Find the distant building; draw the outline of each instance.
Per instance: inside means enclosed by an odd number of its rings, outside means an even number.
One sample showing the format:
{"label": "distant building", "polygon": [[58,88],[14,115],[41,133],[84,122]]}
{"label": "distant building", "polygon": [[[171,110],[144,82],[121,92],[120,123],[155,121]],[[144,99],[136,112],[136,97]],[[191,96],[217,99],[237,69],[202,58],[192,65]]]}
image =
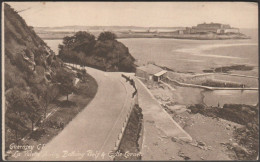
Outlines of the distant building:
{"label": "distant building", "polygon": [[212,23],[205,23],[201,24],[196,25],[198,26],[188,27],[184,30],[179,30],[179,34],[188,34],[205,33],[215,33],[219,34],[228,33],[239,33],[239,29],[237,28],[233,28],[229,25],[228,24]]}
{"label": "distant building", "polygon": [[161,80],[167,76],[167,71],[163,70],[163,69],[153,64],[150,63],[144,66],[138,67],[136,69],[136,73],[135,75],[142,78],[146,80],[154,81],[158,81],[157,82]]}
{"label": "distant building", "polygon": [[180,30],[179,29],[178,34],[184,34],[184,30]]}
{"label": "distant building", "polygon": [[232,28],[230,29],[226,29],[222,32],[227,33],[239,33],[239,29],[237,28]]}

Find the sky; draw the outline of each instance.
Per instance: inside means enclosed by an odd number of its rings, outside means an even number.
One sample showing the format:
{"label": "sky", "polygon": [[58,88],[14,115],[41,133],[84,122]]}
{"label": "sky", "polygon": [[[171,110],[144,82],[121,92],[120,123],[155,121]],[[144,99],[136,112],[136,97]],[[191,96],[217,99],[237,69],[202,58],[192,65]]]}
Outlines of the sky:
{"label": "sky", "polygon": [[18,13],[24,18],[28,25],[36,27],[45,27],[68,26],[78,25],[87,26],[132,26],[155,27],[183,27],[194,26],[200,23],[209,23],[214,22],[218,23],[229,24],[233,27],[242,28],[258,28],[258,4],[250,2],[6,2],[9,4],[17,11],[26,10]]}

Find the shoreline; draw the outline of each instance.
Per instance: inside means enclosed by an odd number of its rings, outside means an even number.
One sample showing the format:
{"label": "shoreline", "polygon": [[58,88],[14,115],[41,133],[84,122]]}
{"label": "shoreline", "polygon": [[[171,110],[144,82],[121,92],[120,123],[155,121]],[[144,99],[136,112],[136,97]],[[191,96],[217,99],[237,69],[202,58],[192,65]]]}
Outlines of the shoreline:
{"label": "shoreline", "polygon": [[[124,34],[115,32],[117,35],[117,39],[121,39],[140,38],[156,38],[175,39],[196,40],[235,40],[252,39],[251,37],[243,34],[242,33],[238,34],[232,34],[228,35],[228,34],[219,35],[215,34],[209,35],[210,34],[205,35],[197,34],[186,34],[180,35],[174,34],[166,35],[168,34],[162,35],[157,35],[156,33],[138,34]],[[72,34],[74,33],[69,33],[52,32],[48,33],[36,33],[44,40],[53,40],[62,39],[66,36],[74,35]]]}
{"label": "shoreline", "polygon": [[[242,159],[247,159],[249,154],[244,154],[241,157],[238,151],[231,149],[234,148],[244,148],[246,147],[243,145],[236,146],[237,138],[232,136],[244,125],[235,123],[236,122],[220,118],[216,115],[208,116],[204,114],[196,113],[187,107],[194,105],[195,104],[184,105],[178,102],[178,99],[171,95],[171,90],[165,87],[163,88],[160,86],[153,86],[150,90],[151,92],[161,104],[168,114],[171,115],[174,120],[186,131],[192,136],[193,142],[189,143],[185,143],[177,138],[171,138],[167,145],[163,143],[165,139],[164,137],[162,143],[158,142],[161,140],[156,141],[158,148],[163,146],[168,148],[175,147],[176,153],[181,151],[184,155],[190,159],[195,160],[210,160],[212,159],[217,160],[221,157],[229,160]],[[184,157],[179,154],[174,155],[174,159],[182,160],[180,159]],[[214,156],[211,152],[212,150],[217,151],[219,156]],[[208,134],[212,138],[208,139],[202,135]],[[200,104],[195,105],[195,109],[199,109]],[[167,159],[167,149],[165,149],[165,154]],[[205,106],[206,108],[210,108],[210,106]],[[218,138],[219,134],[222,138]],[[188,150],[195,150],[191,152]],[[217,140],[211,140],[215,138]],[[237,104],[240,105],[245,105],[243,104]],[[197,152],[195,154],[192,152]],[[200,93],[203,97],[202,93]],[[214,132],[216,133],[209,133]]]}
{"label": "shoreline", "polygon": [[[130,39],[145,38],[153,38],[166,39],[170,39],[185,40],[206,40],[204,41],[209,40],[239,40],[252,39],[250,38],[203,38],[195,37],[197,38],[191,37],[177,37],[173,36],[175,37],[167,36],[150,36],[152,37],[148,36],[149,37],[143,36],[135,36],[137,37],[133,36],[135,37],[117,37],[117,39]],[[62,37],[53,37],[55,38],[49,37],[40,37],[44,40],[61,40],[64,38]]]}
{"label": "shoreline", "polygon": [[153,35],[149,36],[144,36],[134,35],[133,37],[129,36],[124,37],[120,36],[116,39],[123,39],[140,38],[158,38],[173,39],[177,39],[194,40],[238,40],[251,39],[250,37],[246,38],[248,37],[240,37],[242,36],[234,37],[200,37],[200,35],[194,37],[186,36],[188,37],[184,36],[151,36]]}

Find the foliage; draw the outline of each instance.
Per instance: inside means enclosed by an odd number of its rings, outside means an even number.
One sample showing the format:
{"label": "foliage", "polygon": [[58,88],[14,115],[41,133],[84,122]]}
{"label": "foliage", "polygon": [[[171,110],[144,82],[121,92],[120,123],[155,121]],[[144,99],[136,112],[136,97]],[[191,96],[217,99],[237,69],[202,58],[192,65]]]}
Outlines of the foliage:
{"label": "foliage", "polygon": [[48,108],[49,104],[57,98],[59,94],[59,88],[58,90],[56,85],[52,85],[48,84],[42,88],[41,99],[41,104],[44,110],[44,118],[46,118]]}
{"label": "foliage", "polygon": [[24,99],[25,93],[20,89],[16,87],[12,89],[11,89],[7,95],[6,93],[6,101],[8,102],[8,106],[7,108],[12,110],[14,112],[21,114],[22,112],[26,112],[27,105],[26,104],[24,101]]}
{"label": "foliage", "polygon": [[28,93],[23,97],[22,98],[27,108],[25,110],[27,113],[28,114],[36,113],[38,111],[39,107],[40,107],[39,102],[35,95],[31,93]]}
{"label": "foliage", "polygon": [[33,73],[33,70],[30,68],[29,63],[26,62],[21,55],[16,55],[14,58],[14,63],[19,69],[25,73],[30,75],[31,74]]}
{"label": "foliage", "polygon": [[17,145],[18,143],[18,133],[24,131],[22,130],[27,129],[25,125],[24,120],[16,113],[9,110],[8,109],[5,115],[5,123],[9,128],[15,132],[15,139]]}
{"label": "foliage", "polygon": [[[9,94],[7,96],[8,106],[7,113],[6,113],[8,118],[9,117],[9,119],[13,119],[13,121],[9,121],[9,125],[11,129],[15,130],[17,134],[17,132],[19,127],[26,127],[24,121],[26,121],[26,119],[29,119],[31,121],[32,125],[32,129],[33,131],[34,122],[35,124],[36,120],[40,118],[39,110],[40,107],[38,99],[37,100],[36,96],[29,92],[23,92],[21,89],[17,88],[13,88]],[[8,115],[12,115],[10,116],[8,116]],[[12,123],[15,122],[17,123]]]}
{"label": "foliage", "polygon": [[53,79],[53,81],[54,81],[60,86],[60,90],[63,94],[67,95],[67,101],[68,99],[68,95],[73,92],[75,88],[73,83],[74,77],[73,73],[66,70],[62,68],[60,68],[56,73],[56,74]]}
{"label": "foliage", "polygon": [[75,40],[75,37],[73,36],[71,37],[67,36],[63,38],[63,42],[64,46],[69,47],[67,48],[71,48]]}
{"label": "foliage", "polygon": [[[5,3],[4,11],[4,17],[5,47],[4,45],[5,51],[4,55],[5,63],[5,73],[4,71],[5,79],[5,125],[7,131],[11,130],[15,131],[16,141],[17,141],[18,136],[23,135],[28,132],[31,123],[32,128],[43,113],[43,101],[47,102],[48,104],[59,95],[59,86],[52,83],[55,82],[51,80],[57,69],[61,68],[63,63],[60,58],[56,57],[53,52],[40,37],[36,35],[32,28],[28,27],[25,21],[9,5]],[[10,132],[6,142],[11,142],[14,138],[13,133]]]}
{"label": "foliage", "polygon": [[80,31],[75,34],[75,45],[74,50],[78,52],[85,52],[87,54],[92,51],[95,44],[95,36],[91,34],[84,31],[85,32],[81,31]]}
{"label": "foliage", "polygon": [[41,128],[39,129],[38,129],[30,134],[30,139],[32,139],[36,141],[37,141],[42,137],[45,135],[46,135],[46,133],[45,129]]}
{"label": "foliage", "polygon": [[25,88],[27,85],[25,78],[25,76],[21,73],[20,73],[16,67],[11,65],[10,60],[7,58],[5,58],[5,68],[9,70],[5,70],[5,90],[9,90],[8,89],[16,87]]}
{"label": "foliage", "polygon": [[134,58],[130,54],[128,48],[121,43],[116,40],[116,35],[111,32],[102,32],[99,36],[97,40],[95,40],[95,37],[89,33],[80,31],[73,36],[69,37],[65,37],[63,40],[63,44],[59,46],[59,58],[66,62],[75,64],[79,64],[83,66],[88,66],[102,70],[111,71],[122,71],[131,72],[135,70],[134,63]]}
{"label": "foliage", "polygon": [[103,32],[99,35],[98,40],[101,41],[111,40],[115,40],[117,36],[115,36],[117,35],[113,33],[108,31],[109,32]]}
{"label": "foliage", "polygon": [[63,40],[63,45],[59,45],[59,49],[60,51],[65,50],[63,51],[69,50],[73,50],[79,52],[85,52],[83,53],[87,54],[92,51],[95,44],[95,36],[91,34],[84,31],[80,31],[75,34],[75,35],[70,37],[68,36],[64,37]]}

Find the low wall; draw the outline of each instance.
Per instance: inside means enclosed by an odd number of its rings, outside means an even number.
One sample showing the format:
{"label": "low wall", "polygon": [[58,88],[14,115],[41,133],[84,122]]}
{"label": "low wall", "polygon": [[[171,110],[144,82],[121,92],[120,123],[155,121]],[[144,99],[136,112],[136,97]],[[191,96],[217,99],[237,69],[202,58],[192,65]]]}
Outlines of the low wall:
{"label": "low wall", "polygon": [[167,76],[167,80],[176,84],[180,86],[185,86],[190,87],[201,88],[209,90],[258,90],[258,88],[233,88],[217,87],[211,87],[199,85],[184,83],[179,82],[168,77]]}
{"label": "low wall", "polygon": [[247,86],[256,88],[257,86],[258,88],[258,80],[259,82],[258,77],[252,76],[241,75],[237,74],[233,74],[219,73],[214,73],[214,75],[213,75],[215,79],[220,80],[225,80],[233,82],[238,82]]}
{"label": "low wall", "polygon": [[126,75],[122,74],[122,77],[126,79],[128,83],[129,80],[129,84],[135,89],[135,92],[131,94],[131,98],[132,98],[130,102],[130,107],[126,108],[129,110],[127,110],[127,114],[123,123],[122,124],[121,132],[118,135],[118,137],[116,141],[115,142],[114,151],[118,150],[119,147],[123,136],[127,125],[129,121],[130,116],[134,107],[137,103],[138,106],[138,94],[137,89],[136,89],[134,80],[129,77],[130,76],[124,76]]}
{"label": "low wall", "polygon": [[167,72],[169,73],[168,77],[174,80],[182,83],[195,84],[196,84],[204,80],[210,79],[215,80],[220,80],[226,82],[234,83],[243,84],[249,87],[254,87],[254,88],[258,87],[258,77],[254,76],[250,76],[238,74],[222,73],[209,73],[195,74],[190,74],[171,72]]}

